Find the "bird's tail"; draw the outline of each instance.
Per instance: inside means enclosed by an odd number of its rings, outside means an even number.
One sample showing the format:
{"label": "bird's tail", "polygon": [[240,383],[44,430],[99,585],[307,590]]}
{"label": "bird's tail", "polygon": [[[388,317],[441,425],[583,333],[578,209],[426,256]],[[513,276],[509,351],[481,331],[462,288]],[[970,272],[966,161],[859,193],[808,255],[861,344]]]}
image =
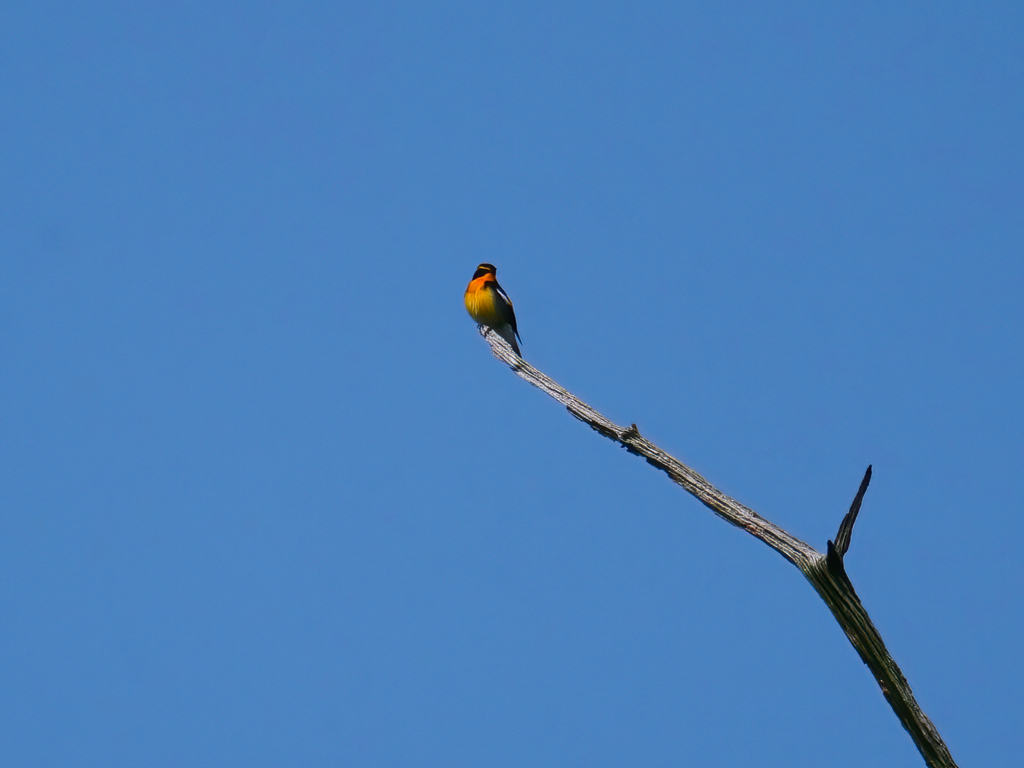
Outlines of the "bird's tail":
{"label": "bird's tail", "polygon": [[510,324],[505,324],[498,327],[493,328],[494,331],[509,343],[515,353],[520,357],[523,357],[516,339],[516,335]]}

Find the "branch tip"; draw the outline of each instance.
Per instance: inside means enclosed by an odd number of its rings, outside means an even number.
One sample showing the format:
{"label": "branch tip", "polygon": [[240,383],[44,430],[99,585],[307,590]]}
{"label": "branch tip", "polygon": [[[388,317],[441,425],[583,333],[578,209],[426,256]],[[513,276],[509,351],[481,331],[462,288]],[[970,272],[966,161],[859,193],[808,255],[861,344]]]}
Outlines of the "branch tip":
{"label": "branch tip", "polygon": [[869,464],[849,511],[843,519],[838,530],[835,543],[835,550],[841,559],[849,549],[853,528],[860,510],[862,502],[872,476],[872,466]]}

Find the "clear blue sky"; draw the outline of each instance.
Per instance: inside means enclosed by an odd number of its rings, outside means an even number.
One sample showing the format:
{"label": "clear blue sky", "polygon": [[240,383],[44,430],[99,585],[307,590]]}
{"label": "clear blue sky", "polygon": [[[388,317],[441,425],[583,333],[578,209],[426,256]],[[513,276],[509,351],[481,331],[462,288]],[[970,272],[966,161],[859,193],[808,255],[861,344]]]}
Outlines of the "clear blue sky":
{"label": "clear blue sky", "polygon": [[494,360],[461,304],[475,264],[490,260],[516,304],[525,357],[609,417],[639,429],[727,492],[821,550],[834,534],[868,463],[876,469],[847,560],[852,580],[922,704],[962,766],[1011,765],[1024,753],[1024,586],[1021,469],[1024,450],[1024,7],[1013,3],[718,4],[704,9],[672,3],[9,3],[0,8],[0,748],[5,766],[821,766],[921,766],[922,760],[843,634],[799,572],[765,546],[719,520],[648,465],[599,437]]}

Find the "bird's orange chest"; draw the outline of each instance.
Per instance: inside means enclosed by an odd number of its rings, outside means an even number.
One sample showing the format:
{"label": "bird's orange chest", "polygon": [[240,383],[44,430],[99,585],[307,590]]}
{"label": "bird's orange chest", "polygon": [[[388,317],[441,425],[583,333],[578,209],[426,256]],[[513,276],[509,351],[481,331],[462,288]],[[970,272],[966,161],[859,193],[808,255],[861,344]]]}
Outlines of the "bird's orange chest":
{"label": "bird's orange chest", "polygon": [[465,293],[465,305],[472,318],[478,323],[493,326],[503,323],[504,319],[497,309],[493,287],[493,281],[485,278],[478,278],[471,281]]}

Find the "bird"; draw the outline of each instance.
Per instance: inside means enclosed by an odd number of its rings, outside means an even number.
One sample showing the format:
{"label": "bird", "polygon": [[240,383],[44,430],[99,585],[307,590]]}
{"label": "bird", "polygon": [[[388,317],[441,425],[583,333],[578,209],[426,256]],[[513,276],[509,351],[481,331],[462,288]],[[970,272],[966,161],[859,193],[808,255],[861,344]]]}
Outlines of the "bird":
{"label": "bird", "polygon": [[464,298],[466,308],[472,318],[479,324],[488,326],[509,343],[517,355],[522,357],[516,338],[520,339],[512,302],[498,283],[496,277],[496,268],[488,263],[480,263],[467,287]]}

